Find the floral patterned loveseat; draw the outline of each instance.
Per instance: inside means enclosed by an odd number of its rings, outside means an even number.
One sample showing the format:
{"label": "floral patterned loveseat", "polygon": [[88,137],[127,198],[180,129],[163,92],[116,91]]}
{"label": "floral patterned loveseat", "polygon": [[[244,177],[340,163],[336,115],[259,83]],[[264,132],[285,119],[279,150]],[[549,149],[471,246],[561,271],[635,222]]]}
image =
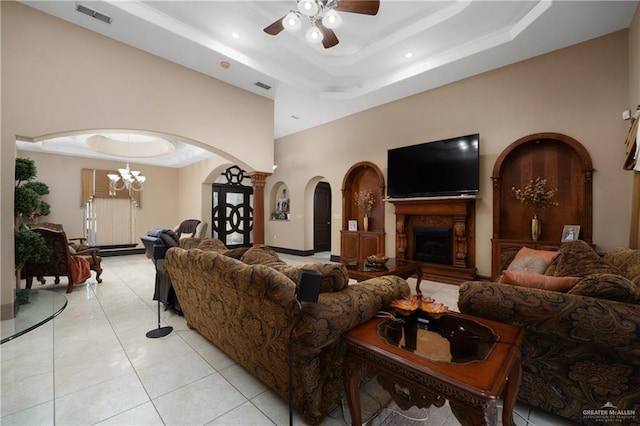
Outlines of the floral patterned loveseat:
{"label": "floral patterned loveseat", "polygon": [[406,281],[394,276],[381,277],[349,285],[346,268],[339,264],[312,264],[301,266],[291,266],[279,259],[277,254],[266,246],[255,246],[241,254],[240,260],[222,254],[224,247],[218,247],[211,250],[172,248],[166,253],[165,268],[171,279],[188,325],[197,331],[283,398],[288,399],[288,369],[289,339],[299,308],[294,295],[298,274],[301,268],[317,270],[323,274],[318,304],[303,304],[300,322],[294,330],[294,408],[306,423],[318,424],[339,402],[344,393],[342,369],[345,347],[341,337],[344,332],[371,318],[395,299],[408,296],[410,291]]}
{"label": "floral patterned loveseat", "polygon": [[[544,275],[559,277],[579,277],[578,283],[568,292],[562,292],[489,282],[467,282],[460,285],[458,306],[461,312],[523,327],[526,331],[525,341],[521,349],[523,375],[518,399],[525,403],[559,415],[581,424],[600,424],[604,421],[614,424],[640,424],[640,250],[614,249],[601,258],[583,241],[562,244],[559,255],[548,265]],[[622,417],[614,418],[616,408]],[[595,410],[605,410],[598,415]]]}

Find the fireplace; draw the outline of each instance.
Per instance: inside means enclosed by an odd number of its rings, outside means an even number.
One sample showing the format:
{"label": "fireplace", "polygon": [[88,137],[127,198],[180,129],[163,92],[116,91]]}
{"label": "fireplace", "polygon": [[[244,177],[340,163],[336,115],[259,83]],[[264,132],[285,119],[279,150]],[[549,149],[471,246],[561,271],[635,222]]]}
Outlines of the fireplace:
{"label": "fireplace", "polygon": [[448,265],[452,265],[452,249],[451,228],[423,227],[415,227],[413,232],[414,238],[414,245],[413,243],[414,252],[412,258],[419,261]]}
{"label": "fireplace", "polygon": [[393,199],[389,201],[395,206],[396,224],[396,258],[421,262],[424,275],[436,281],[458,284],[462,282],[472,280],[476,277],[475,256],[475,211],[476,197],[466,196],[462,197],[439,197],[420,199]]}

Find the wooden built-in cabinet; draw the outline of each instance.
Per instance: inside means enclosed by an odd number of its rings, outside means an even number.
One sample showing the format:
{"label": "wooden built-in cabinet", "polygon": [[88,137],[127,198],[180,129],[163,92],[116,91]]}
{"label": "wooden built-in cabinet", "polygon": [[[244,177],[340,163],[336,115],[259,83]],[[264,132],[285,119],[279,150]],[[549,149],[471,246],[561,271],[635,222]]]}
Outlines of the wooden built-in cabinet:
{"label": "wooden built-in cabinet", "polygon": [[[367,256],[385,252],[384,207],[385,182],[383,174],[375,164],[368,162],[359,162],[352,166],[345,175],[342,186],[342,220],[340,258],[341,262],[364,262]],[[371,211],[368,215],[368,230],[364,232],[363,218],[364,214],[357,205],[354,199],[355,192],[371,190],[376,200]],[[350,220],[357,220],[357,231],[350,231],[348,226]]]}
{"label": "wooden built-in cabinet", "polygon": [[[536,249],[555,250],[559,247],[564,225],[581,225],[579,238],[592,245],[592,180],[593,170],[591,158],[584,146],[571,137],[557,133],[537,133],[522,138],[509,145],[500,155],[496,161],[493,171],[493,227],[492,250],[492,279],[496,279],[504,267],[505,259],[524,246]],[[536,177],[546,178],[550,188],[557,188],[557,195],[555,199],[559,204],[542,210],[538,215],[542,223],[542,234],[538,241],[533,241],[531,235],[532,209],[514,198],[512,188],[521,188]]]}
{"label": "wooden built-in cabinet", "polygon": [[384,233],[376,232],[371,232],[347,231],[343,230],[341,238],[341,251],[340,258],[342,262],[363,262],[367,255],[380,253],[384,253]]}

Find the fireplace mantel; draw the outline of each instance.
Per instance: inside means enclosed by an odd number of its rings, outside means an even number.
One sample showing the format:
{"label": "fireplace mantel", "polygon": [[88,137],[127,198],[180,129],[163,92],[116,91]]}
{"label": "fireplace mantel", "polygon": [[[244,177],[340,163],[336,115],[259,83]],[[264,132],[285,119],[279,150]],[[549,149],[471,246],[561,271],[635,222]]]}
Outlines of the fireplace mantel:
{"label": "fireplace mantel", "polygon": [[411,199],[387,199],[395,206],[396,224],[396,258],[413,260],[414,228],[419,227],[451,228],[452,232],[451,257],[452,261],[451,265],[446,265],[424,262],[422,268],[425,275],[433,280],[457,284],[464,281],[472,280],[476,277],[475,256],[475,203],[477,198],[473,196],[464,196],[460,197],[447,197]]}

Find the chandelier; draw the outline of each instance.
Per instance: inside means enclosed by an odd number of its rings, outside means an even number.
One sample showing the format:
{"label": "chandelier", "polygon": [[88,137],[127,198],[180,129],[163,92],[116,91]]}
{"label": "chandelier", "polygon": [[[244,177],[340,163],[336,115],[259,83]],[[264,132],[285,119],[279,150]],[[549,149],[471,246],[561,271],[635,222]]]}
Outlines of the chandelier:
{"label": "chandelier", "polygon": [[318,27],[319,22],[323,26],[329,29],[337,28],[341,24],[342,20],[341,16],[335,10],[338,4],[337,0],[298,0],[297,6],[297,10],[292,10],[283,18],[282,24],[285,30],[292,32],[299,31],[302,25],[302,20],[307,20],[311,25],[305,35],[305,39],[310,43],[318,43],[322,41],[323,37],[323,33]]}
{"label": "chandelier", "polygon": [[[118,169],[120,175],[113,173],[108,174],[109,182],[109,194],[113,196],[118,191],[127,190],[142,191],[146,177],[139,174],[142,172],[135,170],[131,170],[128,161],[126,164],[126,168],[122,168]],[[122,178],[122,182],[118,185],[118,183]]]}

